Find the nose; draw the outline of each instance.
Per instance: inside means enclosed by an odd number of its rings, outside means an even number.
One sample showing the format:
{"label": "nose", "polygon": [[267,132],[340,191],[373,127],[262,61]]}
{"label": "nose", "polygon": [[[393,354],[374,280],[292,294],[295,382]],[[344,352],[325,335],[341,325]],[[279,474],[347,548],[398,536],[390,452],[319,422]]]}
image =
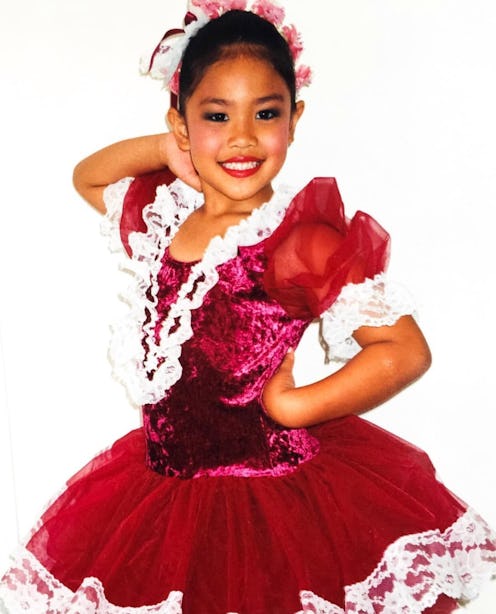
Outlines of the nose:
{"label": "nose", "polygon": [[257,144],[257,140],[254,122],[250,117],[241,117],[236,120],[231,122],[228,144],[230,147],[242,149],[255,146]]}

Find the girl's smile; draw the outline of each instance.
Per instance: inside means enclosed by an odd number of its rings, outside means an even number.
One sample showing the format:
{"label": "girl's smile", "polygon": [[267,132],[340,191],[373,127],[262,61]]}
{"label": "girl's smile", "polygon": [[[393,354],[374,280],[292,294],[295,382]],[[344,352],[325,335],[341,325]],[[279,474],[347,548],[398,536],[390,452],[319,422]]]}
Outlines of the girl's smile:
{"label": "girl's smile", "polygon": [[292,140],[296,124],[303,110],[303,103],[298,103],[296,110],[292,110],[289,90],[285,82],[269,63],[250,54],[219,60],[208,69],[186,104],[185,118],[174,111],[169,115],[180,147],[190,152],[191,158],[201,181],[207,207],[213,206],[218,210],[248,212],[270,199],[272,192],[271,182],[280,170],[285,160],[288,146]]}
{"label": "girl's smile", "polygon": [[231,176],[241,178],[250,176],[258,171],[262,164],[262,160],[248,156],[238,156],[220,163],[221,167]]}

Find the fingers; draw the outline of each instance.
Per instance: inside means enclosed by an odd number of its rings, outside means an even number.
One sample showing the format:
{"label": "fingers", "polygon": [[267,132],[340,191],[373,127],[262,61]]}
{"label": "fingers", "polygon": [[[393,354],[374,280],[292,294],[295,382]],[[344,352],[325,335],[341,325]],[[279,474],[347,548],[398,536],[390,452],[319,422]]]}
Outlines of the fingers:
{"label": "fingers", "polygon": [[185,183],[186,183],[199,192],[203,191],[202,190],[201,182],[198,174],[194,170],[188,174],[184,179]]}
{"label": "fingers", "polygon": [[291,348],[285,356],[279,368],[266,384],[262,396],[262,401],[265,411],[270,417],[281,425],[293,428],[292,424],[294,409],[294,402],[295,384],[292,371],[294,366],[295,354]]}
{"label": "fingers", "polygon": [[279,368],[274,375],[272,379],[272,384],[277,391],[282,392],[295,388],[295,384],[293,374],[294,362],[295,358],[293,350],[289,350],[284,358]]}

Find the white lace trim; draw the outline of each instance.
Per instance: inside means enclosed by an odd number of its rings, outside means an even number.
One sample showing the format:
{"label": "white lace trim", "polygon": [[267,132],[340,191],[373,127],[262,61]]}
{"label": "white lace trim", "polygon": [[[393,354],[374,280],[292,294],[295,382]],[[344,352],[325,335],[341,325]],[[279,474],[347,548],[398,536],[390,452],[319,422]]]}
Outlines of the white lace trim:
{"label": "white lace trim", "polygon": [[[296,614],[386,614],[418,614],[435,603],[442,593],[454,599],[467,601],[476,597],[486,582],[496,575],[496,536],[476,512],[469,510],[444,532],[437,530],[401,537],[387,548],[382,559],[370,576],[363,581],[345,588],[345,609],[333,604],[310,591],[301,591],[300,599],[303,609]],[[182,614],[182,592],[173,590],[165,600],[157,604],[138,607],[121,607],[113,605],[106,599],[103,586],[97,578],[86,578],[74,593],[50,574],[29,551],[23,548],[12,558],[12,565],[0,584],[0,611],[15,614],[25,612],[39,614]]]}
{"label": "white lace trim", "polygon": [[360,347],[352,336],[353,332],[362,326],[389,326],[394,324],[401,316],[413,314],[415,310],[413,298],[403,286],[388,281],[385,273],[379,273],[373,279],[367,278],[364,282],[357,284],[348,284],[344,286],[336,300],[331,307],[321,315],[320,332],[321,342],[326,352],[326,360],[347,361],[360,351]]}
{"label": "white lace trim", "polygon": [[301,595],[304,610],[298,614],[309,612],[313,614],[395,614],[418,614],[435,604],[440,595],[444,594],[456,600],[466,602],[475,598],[485,583],[496,576],[496,536],[481,517],[473,510],[469,510],[444,532],[437,530],[401,537],[387,548],[381,561],[371,575],[362,582],[345,587],[345,610],[341,609],[305,590]]}
{"label": "white lace trim", "polygon": [[26,612],[34,614],[182,614],[182,593],[178,591],[172,591],[165,600],[158,604],[138,607],[120,607],[112,604],[106,599],[103,586],[97,578],[85,578],[78,589],[74,592],[62,584],[48,571],[41,564],[29,551],[22,549],[13,559],[13,565],[4,577],[0,589],[0,611],[15,614]]}
{"label": "white lace trim", "polygon": [[[157,188],[155,200],[143,209],[143,218],[147,227],[146,233],[132,232],[129,237],[129,242],[132,252],[132,258],[125,258],[120,268],[131,277],[131,282],[121,295],[121,299],[127,304],[128,309],[122,320],[113,327],[109,350],[109,355],[115,378],[124,385],[131,400],[137,405],[155,402],[160,399],[167,387],[166,383],[174,373],[169,364],[180,356],[174,347],[169,348],[169,361],[164,360],[151,379],[147,375],[159,366],[159,356],[154,338],[154,329],[157,319],[158,274],[160,270],[165,249],[169,245],[180,226],[190,213],[202,204],[201,194],[177,180],[170,186],[162,185]],[[145,355],[143,340],[148,344],[149,352]],[[120,222],[115,215],[111,222]],[[150,316],[144,321],[147,312]]]}
{"label": "white lace trim", "polygon": [[111,252],[123,252],[123,247],[120,235],[120,223],[124,198],[127,191],[134,178],[128,177],[106,187],[104,193],[104,199],[107,211],[102,221],[101,228],[101,233],[108,238],[108,244]]}
{"label": "white lace trim", "polygon": [[401,612],[417,614],[432,606],[441,594],[463,601],[469,601],[477,596],[485,583],[496,575],[496,535],[474,510],[470,509],[442,534],[439,530],[401,537],[388,547],[380,563],[367,579],[346,588],[345,613],[372,614],[378,610],[383,614],[397,614]]}
{"label": "white lace trim", "polygon": [[[147,228],[147,233],[132,233],[129,240],[133,255],[122,268],[132,275],[133,285],[122,295],[129,308],[128,313],[120,325],[114,328],[110,348],[110,355],[114,376],[125,386],[132,401],[138,405],[158,402],[172,385],[180,379],[182,371],[180,360],[182,344],[192,336],[191,311],[201,305],[206,294],[218,281],[217,267],[236,256],[238,247],[256,244],[271,234],[280,223],[295,193],[287,188],[278,190],[269,202],[252,211],[249,217],[229,228],[223,237],[217,236],[210,241],[201,261],[192,265],[189,277],[179,290],[177,298],[162,325],[159,341],[155,340],[155,328],[157,317],[158,274],[160,270],[165,249],[170,243],[181,224],[192,211],[202,204],[202,196],[177,179],[168,188],[164,185],[158,187],[155,201],[144,208],[143,215]],[[123,184],[115,188],[107,188],[106,196],[118,200],[124,197]],[[111,213],[107,222],[112,226],[119,223],[118,215]],[[107,235],[116,236],[117,230],[106,230]],[[143,338],[148,349],[145,355]],[[146,312],[150,316],[144,321]],[[113,204],[109,211],[115,211]]]}

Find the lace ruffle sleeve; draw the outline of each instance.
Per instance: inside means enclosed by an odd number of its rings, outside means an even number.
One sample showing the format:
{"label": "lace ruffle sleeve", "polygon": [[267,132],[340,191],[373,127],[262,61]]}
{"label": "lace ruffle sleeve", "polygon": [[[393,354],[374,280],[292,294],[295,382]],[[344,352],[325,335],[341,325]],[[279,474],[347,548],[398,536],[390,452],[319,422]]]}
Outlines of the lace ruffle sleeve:
{"label": "lace ruffle sleeve", "polygon": [[415,306],[413,298],[406,288],[400,284],[389,281],[385,273],[379,273],[373,278],[368,278],[357,284],[351,283],[344,286],[336,300],[329,309],[323,312],[320,321],[320,340],[325,352],[327,361],[346,361],[354,356],[361,348],[353,337],[353,332],[362,326],[392,326],[402,315],[413,315],[415,311]]}
{"label": "lace ruffle sleeve", "polygon": [[388,233],[368,214],[358,211],[351,220],[345,216],[342,200],[335,180],[331,178],[315,178],[293,200],[282,223],[266,242],[267,265],[263,283],[268,294],[279,302],[292,317],[310,319],[321,317],[321,340],[329,359],[346,360],[358,351],[359,347],[351,334],[362,325],[375,326],[392,325],[401,315],[413,313],[413,301],[405,290],[386,281],[385,271],[389,257],[390,239]]}
{"label": "lace ruffle sleeve", "polygon": [[104,192],[104,197],[107,213],[102,224],[102,233],[108,237],[111,251],[117,251],[123,248],[130,257],[132,253],[129,237],[134,232],[147,233],[147,225],[143,216],[143,209],[149,204],[154,202],[158,185],[169,185],[175,181],[175,175],[167,169],[163,169],[134,178],[128,177],[108,186]]}

